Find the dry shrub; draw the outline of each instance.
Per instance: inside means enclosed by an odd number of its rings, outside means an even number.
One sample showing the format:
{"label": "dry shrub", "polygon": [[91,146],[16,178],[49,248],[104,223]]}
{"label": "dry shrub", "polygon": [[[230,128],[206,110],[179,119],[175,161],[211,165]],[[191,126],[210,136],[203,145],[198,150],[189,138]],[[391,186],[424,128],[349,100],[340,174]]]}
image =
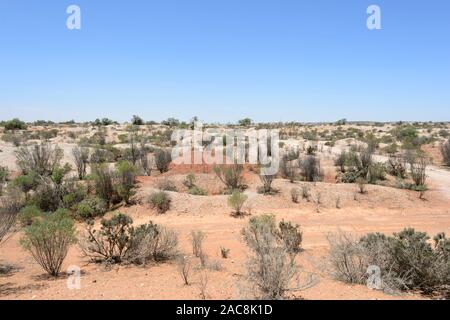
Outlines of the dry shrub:
{"label": "dry shrub", "polygon": [[323,174],[321,170],[320,161],[316,156],[312,155],[309,155],[304,158],[305,159],[299,160],[299,165],[304,181],[312,182],[321,181],[323,178]]}
{"label": "dry shrub", "polygon": [[206,235],[204,232],[200,231],[191,231],[191,236],[192,252],[195,257],[199,257],[202,255],[203,251],[203,241],[206,237]]}
{"label": "dry shrub", "polygon": [[166,228],[152,223],[151,221],[147,224],[141,225],[137,227],[132,227],[133,220],[129,216],[119,213],[108,219],[102,219],[100,230],[94,229],[93,221],[87,222],[86,231],[83,240],[80,245],[83,252],[92,262],[104,262],[111,264],[127,262],[137,264],[145,264],[150,261],[158,262],[170,259],[176,256],[178,240],[176,233]]}
{"label": "dry shrub", "polygon": [[17,215],[21,208],[23,202],[14,198],[8,197],[0,198],[0,245],[10,231],[14,225],[16,221]]}
{"label": "dry shrub", "polygon": [[243,171],[243,166],[238,164],[234,164],[228,166],[222,165],[224,166],[218,166],[214,167],[214,171],[218,178],[225,184],[227,192],[231,192],[234,190],[242,190],[246,188],[244,184],[242,175]]}
{"label": "dry shrub", "polygon": [[300,190],[297,188],[292,188],[291,191],[291,200],[295,203],[299,203]]}
{"label": "dry shrub", "polygon": [[236,190],[229,196],[228,201],[228,205],[234,209],[234,215],[238,216],[242,214],[242,209],[244,205],[248,198],[248,196],[241,192],[237,190]]}
{"label": "dry shrub", "polygon": [[331,263],[333,276],[338,280],[349,283],[355,283],[362,284],[366,278],[366,271],[369,264],[363,248],[357,239],[353,238],[350,234],[340,232],[336,234],[330,234],[327,236],[330,246],[329,262]]}
{"label": "dry shrub", "polygon": [[49,143],[43,143],[39,145],[35,145],[31,147],[23,147],[16,151],[16,161],[18,166],[25,175],[31,172],[35,172],[40,175],[51,175],[54,170],[58,165],[63,156],[63,150],[56,145],[53,149]]}
{"label": "dry shrub", "polygon": [[191,263],[188,257],[185,257],[183,256],[179,258],[177,262],[178,267],[178,271],[183,281],[184,285],[190,285],[189,280],[191,268]]}
{"label": "dry shrub", "polygon": [[270,215],[264,215],[251,218],[247,227],[242,230],[243,239],[252,253],[247,262],[247,280],[254,288],[254,293],[258,298],[267,299],[283,299],[289,290],[289,286],[293,278],[297,273],[297,268],[295,262],[296,252],[290,252],[282,238],[280,230],[276,227],[274,217]]}
{"label": "dry shrub", "polygon": [[76,146],[72,149],[72,153],[77,170],[79,180],[83,180],[86,175],[87,167],[89,160],[89,148]]}
{"label": "dry shrub", "polygon": [[380,272],[380,288],[386,291],[409,290],[419,290],[425,293],[437,292],[441,294],[447,290],[450,279],[450,239],[446,238],[445,234],[441,233],[434,237],[434,245],[430,243],[428,235],[423,232],[418,232],[410,228],[408,228],[389,237],[379,233],[367,235],[358,240],[354,239],[351,235],[340,233],[328,236],[330,244],[330,260],[334,276],[339,280],[346,282],[365,284],[367,277],[366,272],[374,265]]}
{"label": "dry shrub", "polygon": [[166,212],[170,209],[171,199],[170,195],[166,192],[165,191],[161,191],[159,192],[155,192],[150,195],[148,200],[152,207],[156,209],[159,214],[162,214]]}

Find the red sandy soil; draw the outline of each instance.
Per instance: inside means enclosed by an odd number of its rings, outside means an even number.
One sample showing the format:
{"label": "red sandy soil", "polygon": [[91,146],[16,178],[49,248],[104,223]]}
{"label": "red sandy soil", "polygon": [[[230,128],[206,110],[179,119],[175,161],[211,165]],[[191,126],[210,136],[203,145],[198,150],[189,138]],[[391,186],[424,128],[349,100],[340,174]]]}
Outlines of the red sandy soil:
{"label": "red sandy soil", "polygon": [[[195,170],[198,184],[216,196],[193,196],[186,193],[182,183],[188,171],[181,167],[161,176],[140,178],[138,196],[141,204],[118,210],[130,215],[137,225],[151,220],[175,230],[179,233],[179,250],[190,256],[194,266],[192,270],[192,285],[184,286],[175,263],[171,262],[142,267],[134,266],[115,266],[109,269],[102,265],[89,264],[76,245],[72,247],[63,267],[64,271],[71,264],[82,268],[81,289],[72,291],[66,287],[67,275],[63,274],[57,279],[50,279],[25,251],[19,247],[20,232],[13,235],[0,249],[0,262],[14,265],[15,269],[8,275],[0,277],[0,299],[200,299],[199,280],[201,272],[198,259],[192,257],[189,236],[191,230],[201,230],[207,233],[204,247],[210,262],[219,261],[223,268],[219,271],[208,270],[207,299],[232,299],[251,298],[244,280],[246,258],[248,253],[239,233],[250,217],[234,218],[227,204],[227,196],[218,194],[223,186],[213,174],[206,174]],[[328,247],[326,235],[339,229],[361,235],[371,232],[393,233],[410,226],[433,235],[439,232],[450,233],[450,198],[446,192],[450,183],[449,174],[435,184],[431,179],[431,189],[426,195],[426,200],[420,200],[415,192],[380,186],[367,186],[368,194],[358,194],[356,185],[327,183],[308,183],[314,200],[320,192],[323,203],[318,212],[315,203],[303,200],[297,205],[290,200],[290,188],[300,187],[301,183],[292,184],[283,179],[277,179],[273,185],[281,191],[278,195],[268,196],[257,194],[256,189],[260,182],[258,176],[246,169],[245,178],[249,188],[245,191],[249,198],[246,210],[252,214],[273,213],[278,221],[284,219],[300,224],[303,232],[303,252],[297,257],[297,262],[304,270],[303,275],[313,275],[317,281],[316,285],[308,289],[290,292],[290,298],[321,299],[425,299],[420,294],[389,295],[379,291],[371,290],[362,285],[349,285],[333,280],[328,270],[326,258]],[[146,197],[156,189],[157,181],[163,177],[172,179],[180,192],[170,192],[173,200],[171,210],[159,216],[145,201]],[[230,257],[225,259],[220,258],[220,245],[230,249]],[[336,201],[340,196],[342,209],[336,209]],[[81,224],[78,232],[84,232]]]}

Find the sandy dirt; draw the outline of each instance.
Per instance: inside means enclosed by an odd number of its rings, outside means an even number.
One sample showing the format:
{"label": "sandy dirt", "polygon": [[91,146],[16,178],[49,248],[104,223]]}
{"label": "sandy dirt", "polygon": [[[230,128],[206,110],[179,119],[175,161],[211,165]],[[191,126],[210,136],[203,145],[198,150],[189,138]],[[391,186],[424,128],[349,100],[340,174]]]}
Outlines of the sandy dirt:
{"label": "sandy dirt", "polygon": [[[246,173],[248,187],[249,205],[247,209],[253,215],[261,213],[273,213],[278,220],[284,219],[300,224],[303,232],[303,251],[296,260],[304,270],[302,279],[313,277],[316,284],[310,288],[289,293],[291,298],[319,299],[425,299],[417,294],[390,295],[358,285],[349,285],[333,280],[327,269],[326,257],[328,245],[326,235],[339,229],[361,235],[370,232],[392,233],[407,227],[413,227],[431,234],[443,231],[450,233],[450,208],[447,193],[450,174],[446,171],[437,173],[442,179],[434,180],[435,176],[430,174],[433,188],[427,195],[427,200],[420,200],[414,192],[379,186],[369,186],[367,195],[356,194],[356,186],[327,183],[309,184],[313,198],[321,192],[323,202],[318,213],[315,203],[303,201],[296,205],[289,200],[289,190],[295,185],[299,187],[300,183],[292,184],[282,179],[277,179],[274,186],[280,190],[279,195],[265,196],[255,193],[259,183],[258,177],[250,172]],[[57,280],[48,278],[28,254],[21,249],[18,243],[21,236],[20,231],[7,241],[0,250],[0,261],[14,265],[15,269],[9,275],[0,277],[0,299],[198,299],[200,292],[198,284],[201,272],[198,259],[191,258],[193,265],[191,286],[184,286],[174,263],[166,263],[144,267],[128,266],[119,266],[108,269],[101,265],[89,264],[75,245],[64,264],[64,270],[73,264],[82,268],[81,289],[71,290],[67,288],[67,275],[61,275]],[[146,203],[119,210],[132,216],[136,224],[145,223],[151,220],[176,230],[179,235],[180,249],[184,254],[192,256],[189,238],[190,230],[201,230],[207,233],[205,249],[211,263],[221,262],[222,269],[218,271],[209,270],[207,293],[208,299],[234,299],[249,298],[248,291],[243,278],[247,253],[239,233],[249,218],[232,218],[225,195],[195,196],[184,193],[180,188],[180,192],[171,192],[173,203],[172,209],[164,215],[157,215]],[[141,177],[138,197],[144,200],[155,188],[159,177]],[[200,183],[212,190],[220,188],[220,181],[205,174],[197,176]],[[220,245],[230,249],[230,256],[227,260],[220,257]],[[185,175],[168,173],[165,177],[181,183]],[[335,202],[338,195],[342,200],[342,209],[336,209]],[[79,233],[83,232],[80,224]]]}

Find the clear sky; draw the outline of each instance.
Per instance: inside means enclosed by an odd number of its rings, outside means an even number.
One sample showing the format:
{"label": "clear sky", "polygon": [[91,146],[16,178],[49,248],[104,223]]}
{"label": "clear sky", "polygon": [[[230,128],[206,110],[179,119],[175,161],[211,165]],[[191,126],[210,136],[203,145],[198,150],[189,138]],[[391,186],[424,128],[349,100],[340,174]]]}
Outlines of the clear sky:
{"label": "clear sky", "polygon": [[[74,119],[80,121],[106,117],[119,121],[129,120],[134,113],[148,120],[161,120],[171,116],[187,121],[194,115],[207,122],[232,122],[247,116],[257,121],[332,121],[344,118],[351,120],[423,120],[450,121],[450,0],[151,0],[106,1],[102,0],[0,0],[0,120],[18,117],[28,121],[40,119],[58,121]],[[381,7],[382,30],[367,30],[367,6],[377,4]],[[67,8],[71,3],[81,7],[81,30],[66,29]]]}

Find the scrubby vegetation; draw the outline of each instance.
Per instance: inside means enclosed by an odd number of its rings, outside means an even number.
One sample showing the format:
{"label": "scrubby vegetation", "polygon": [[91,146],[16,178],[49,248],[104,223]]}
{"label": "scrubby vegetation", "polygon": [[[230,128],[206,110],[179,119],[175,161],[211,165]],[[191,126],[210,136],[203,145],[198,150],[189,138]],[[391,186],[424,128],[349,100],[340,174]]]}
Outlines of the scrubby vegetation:
{"label": "scrubby vegetation", "polygon": [[292,280],[298,271],[295,261],[296,254],[301,243],[301,235],[298,231],[298,227],[291,224],[282,222],[279,229],[276,225],[274,217],[270,215],[263,215],[256,217],[252,217],[249,222],[248,226],[242,230],[242,234],[244,241],[252,252],[247,264],[247,271],[246,278],[252,286],[253,292],[258,298],[267,299],[282,299],[291,288]]}
{"label": "scrubby vegetation", "polygon": [[145,264],[151,261],[157,262],[173,258],[177,255],[177,248],[178,241],[176,233],[152,222],[135,227],[132,226],[133,221],[129,216],[119,213],[108,219],[102,219],[100,230],[94,228],[93,220],[87,223],[86,231],[81,243],[81,247],[84,254],[93,262],[110,264],[125,263]]}
{"label": "scrubby vegetation", "polygon": [[161,191],[159,192],[155,192],[151,194],[148,200],[151,205],[154,209],[156,209],[159,214],[162,214],[166,212],[170,209],[171,199],[170,195],[166,192],[165,191]]}
{"label": "scrubby vegetation", "polygon": [[367,269],[371,266],[379,267],[380,284],[378,289],[383,289],[391,292],[397,290],[420,290],[425,293],[440,292],[446,292],[450,278],[450,240],[442,233],[435,236],[433,245],[429,241],[429,236],[423,232],[418,232],[413,229],[409,228],[389,236],[380,233],[366,235],[358,240],[347,234],[342,233],[329,236],[330,250],[330,260],[334,276],[339,280],[346,282],[365,284],[368,279]]}
{"label": "scrubby vegetation", "polygon": [[21,240],[21,244],[31,255],[38,264],[50,275],[56,277],[59,275],[62,264],[67,255],[70,246],[76,242],[75,228],[74,223],[70,218],[65,210],[61,209],[52,214],[48,215],[43,219],[37,219],[33,221],[31,225],[25,229],[23,238]]}
{"label": "scrubby vegetation", "polygon": [[237,216],[239,216],[243,214],[243,213],[242,209],[244,205],[248,198],[245,194],[238,190],[236,190],[229,196],[228,201],[228,205],[234,210],[233,214]]}
{"label": "scrubby vegetation", "polygon": [[243,170],[243,166],[238,164],[231,165],[224,166],[218,166],[214,167],[214,171],[217,176],[225,185],[227,193],[231,193],[235,190],[244,190],[246,187],[242,176]]}

